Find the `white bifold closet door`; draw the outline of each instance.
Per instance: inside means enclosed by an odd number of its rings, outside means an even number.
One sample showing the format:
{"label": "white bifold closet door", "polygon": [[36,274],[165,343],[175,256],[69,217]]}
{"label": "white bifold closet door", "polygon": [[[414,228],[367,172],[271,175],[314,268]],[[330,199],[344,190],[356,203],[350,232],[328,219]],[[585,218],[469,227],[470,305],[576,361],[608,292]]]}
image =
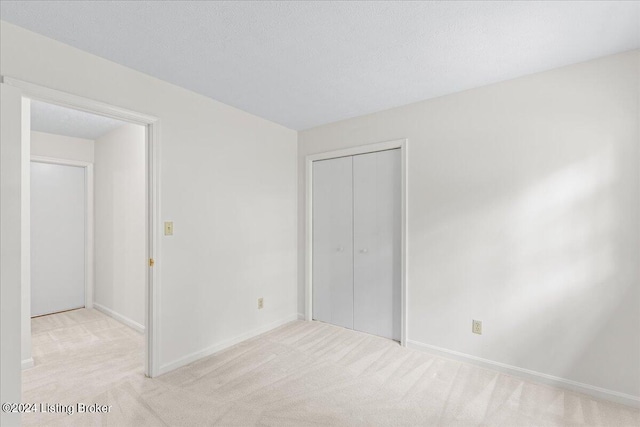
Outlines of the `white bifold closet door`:
{"label": "white bifold closet door", "polygon": [[80,167],[31,162],[31,316],[47,314],[78,308],[85,306],[85,169]]}
{"label": "white bifold closet door", "polygon": [[400,337],[401,241],[401,165],[400,150],[396,149],[361,155],[353,156],[354,234],[354,329],[400,341]]}
{"label": "white bifold closet door", "polygon": [[401,304],[400,300],[401,278],[401,166],[400,149],[313,162],[313,318],[319,320],[400,341]]}
{"label": "white bifold closet door", "polygon": [[351,156],[335,159],[314,162],[313,167],[313,319],[318,320],[353,329],[353,225],[352,160]]}

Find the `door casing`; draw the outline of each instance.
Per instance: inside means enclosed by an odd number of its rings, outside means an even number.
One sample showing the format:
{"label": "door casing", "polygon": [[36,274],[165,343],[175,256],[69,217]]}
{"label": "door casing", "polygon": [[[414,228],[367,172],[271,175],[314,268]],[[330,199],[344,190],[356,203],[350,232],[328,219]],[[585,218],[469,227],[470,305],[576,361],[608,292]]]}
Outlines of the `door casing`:
{"label": "door casing", "polygon": [[84,255],[85,275],[84,284],[85,308],[93,308],[94,270],[94,171],[94,166],[92,162],[80,161],[43,156],[30,155],[31,162],[80,167],[84,168],[85,174],[85,251]]}
{"label": "door casing", "polygon": [[[153,377],[159,374],[159,324],[160,310],[159,299],[161,258],[160,235],[160,122],[157,117],[133,111],[98,101],[5,76],[1,76],[2,83],[19,89],[23,100],[36,100],[116,119],[130,123],[145,126],[146,130],[146,209],[147,227],[146,250],[148,262],[145,292],[145,362],[144,370],[146,376]],[[23,150],[29,151],[29,138],[22,138]],[[29,229],[28,216],[20,221],[26,224],[27,234]],[[23,196],[30,190],[23,188]],[[24,286],[24,279],[17,285]],[[23,107],[22,115],[27,113]],[[28,314],[22,313],[23,317]]]}

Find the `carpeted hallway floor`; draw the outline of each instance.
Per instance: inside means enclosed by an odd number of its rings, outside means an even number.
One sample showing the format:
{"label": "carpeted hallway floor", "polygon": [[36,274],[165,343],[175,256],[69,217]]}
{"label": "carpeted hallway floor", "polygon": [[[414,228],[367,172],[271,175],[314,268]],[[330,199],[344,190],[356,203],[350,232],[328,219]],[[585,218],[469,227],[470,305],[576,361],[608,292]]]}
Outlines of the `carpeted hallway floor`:
{"label": "carpeted hallway floor", "polygon": [[378,426],[568,426],[599,425],[622,427],[640,425],[640,411],[554,388],[529,382],[488,370],[404,348],[389,340],[316,322],[293,322],[268,333],[155,379],[143,378],[143,336],[94,310],[84,309],[32,319],[33,350],[36,367],[23,371],[23,402],[74,404],[78,402],[113,405],[109,414],[23,414],[23,425],[82,426],[304,426],[311,425]]}

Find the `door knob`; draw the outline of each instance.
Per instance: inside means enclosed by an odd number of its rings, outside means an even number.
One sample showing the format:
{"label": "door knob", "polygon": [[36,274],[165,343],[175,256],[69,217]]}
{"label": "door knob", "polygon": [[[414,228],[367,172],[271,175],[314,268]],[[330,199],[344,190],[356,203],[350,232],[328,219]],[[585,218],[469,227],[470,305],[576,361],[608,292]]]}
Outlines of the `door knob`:
{"label": "door knob", "polygon": [[343,252],[344,250],[345,249],[341,246],[339,246],[336,250],[336,252]]}
{"label": "door knob", "polygon": [[360,253],[368,253],[368,249],[366,248],[364,248],[360,250]]}

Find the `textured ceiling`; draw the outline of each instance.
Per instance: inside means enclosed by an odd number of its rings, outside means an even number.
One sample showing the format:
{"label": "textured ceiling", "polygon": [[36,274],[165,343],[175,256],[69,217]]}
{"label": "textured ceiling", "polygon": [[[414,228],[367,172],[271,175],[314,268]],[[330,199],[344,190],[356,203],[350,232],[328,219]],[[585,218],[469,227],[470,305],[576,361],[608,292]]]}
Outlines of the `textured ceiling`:
{"label": "textured ceiling", "polygon": [[31,101],[31,130],[61,135],[93,140],[97,139],[110,131],[127,123],[121,121],[55,105],[36,101]]}
{"label": "textured ceiling", "polygon": [[123,2],[81,1],[1,1],[0,17],[4,20],[295,129],[301,129],[488,84],[640,47],[640,2],[536,2],[191,2],[129,1]]}

